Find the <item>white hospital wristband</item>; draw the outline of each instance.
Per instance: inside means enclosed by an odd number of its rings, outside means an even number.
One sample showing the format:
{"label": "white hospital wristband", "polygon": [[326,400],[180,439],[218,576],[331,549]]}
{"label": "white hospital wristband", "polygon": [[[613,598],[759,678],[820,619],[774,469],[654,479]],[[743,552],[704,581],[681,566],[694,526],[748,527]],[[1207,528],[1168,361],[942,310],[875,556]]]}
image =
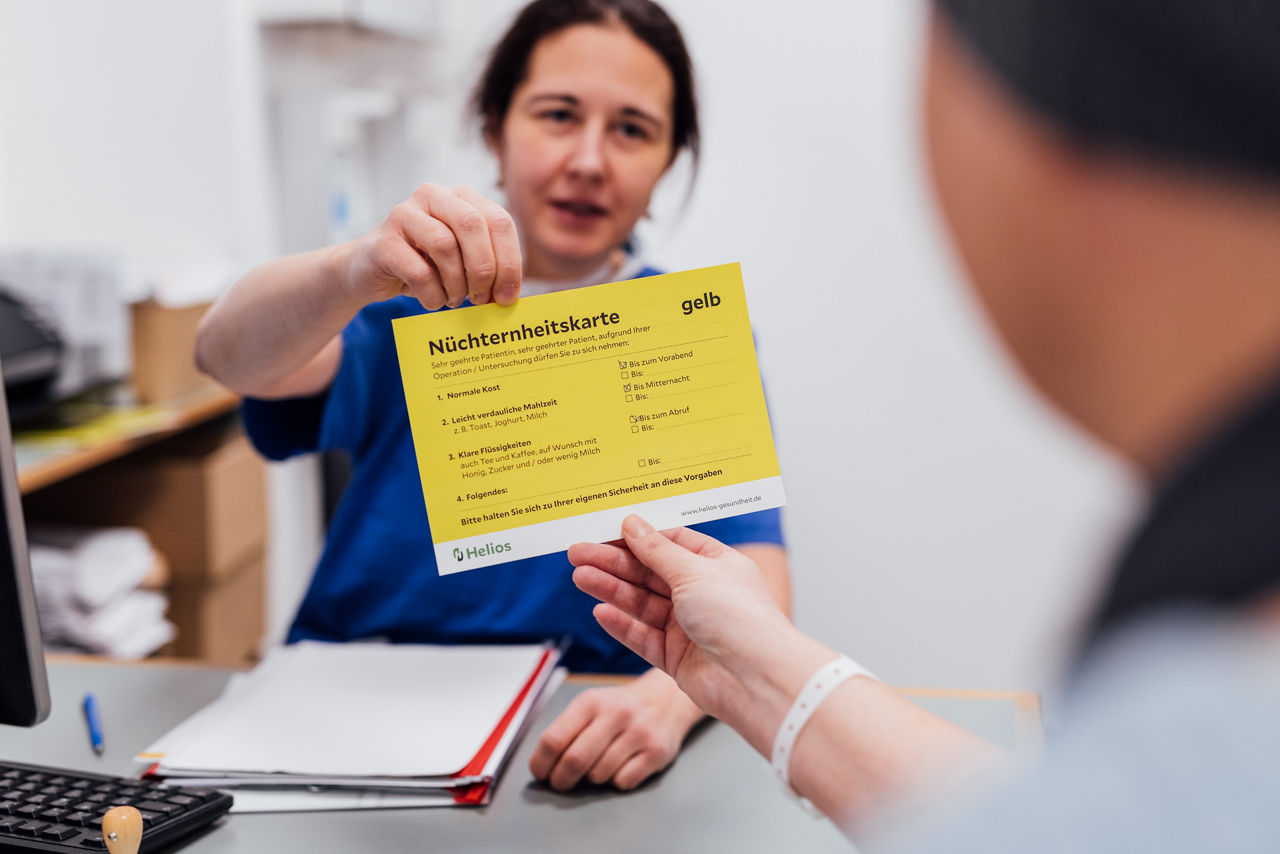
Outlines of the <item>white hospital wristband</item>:
{"label": "white hospital wristband", "polygon": [[806,724],[817,708],[833,690],[853,676],[863,675],[876,680],[873,674],[842,654],[815,672],[805,684],[784,718],[775,738],[772,753],[772,766],[779,781],[786,788],[790,788],[789,767],[795,741]]}

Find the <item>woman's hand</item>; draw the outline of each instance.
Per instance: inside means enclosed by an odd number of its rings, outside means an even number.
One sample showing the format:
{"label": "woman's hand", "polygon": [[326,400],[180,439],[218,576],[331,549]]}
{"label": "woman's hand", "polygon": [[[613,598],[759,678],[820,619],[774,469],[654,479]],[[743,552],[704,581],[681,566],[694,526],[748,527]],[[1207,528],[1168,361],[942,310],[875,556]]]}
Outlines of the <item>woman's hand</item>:
{"label": "woman's hand", "polygon": [[199,368],[240,394],[273,399],[313,395],[329,387],[342,361],[342,329],[365,305],[403,294],[413,295],[428,309],[460,305],[468,296],[475,305],[493,300],[508,305],[517,299],[522,275],[522,257],[515,225],[506,210],[467,187],[448,189],[426,183],[370,233],[346,244],[274,259],[246,272],[204,317],[197,334],[196,359]]}
{"label": "woman's hand", "polygon": [[375,230],[345,246],[345,289],[351,298],[363,304],[406,294],[414,296],[429,310],[461,305],[467,297],[476,305],[492,301],[507,305],[517,299],[522,273],[522,258],[516,226],[510,215],[500,206],[469,187],[446,188],[433,184],[422,184],[405,203],[398,204]]}
{"label": "woman's hand", "polygon": [[703,715],[666,675],[653,670],[627,684],[587,690],[578,695],[542,735],[530,761],[532,775],[559,790],[569,790],[584,780],[596,784],[610,783],[619,789],[628,791],[673,762],[687,733]]}
{"label": "woman's hand", "polygon": [[801,650],[820,664],[825,653],[819,644],[807,644],[776,604],[758,567],[743,555],[708,536],[684,528],[660,534],[640,518],[632,515],[622,525],[626,548],[610,544],[576,544],[569,550],[576,586],[603,602],[594,611],[604,630],[652,664],[673,676],[678,684],[705,712],[730,722],[734,710],[754,692],[751,684],[758,674],[767,674],[774,659],[787,647]]}

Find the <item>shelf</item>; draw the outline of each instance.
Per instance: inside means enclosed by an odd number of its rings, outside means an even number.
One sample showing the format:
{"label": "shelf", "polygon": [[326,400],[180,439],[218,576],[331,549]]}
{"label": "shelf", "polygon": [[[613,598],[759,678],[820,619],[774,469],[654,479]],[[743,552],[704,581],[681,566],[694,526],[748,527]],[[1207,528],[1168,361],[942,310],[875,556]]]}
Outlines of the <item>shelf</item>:
{"label": "shelf", "polygon": [[46,433],[37,435],[18,433],[15,437],[20,492],[26,495],[168,437],[182,430],[234,411],[239,403],[239,397],[211,383],[205,387],[164,404],[120,407],[91,421],[56,435]]}

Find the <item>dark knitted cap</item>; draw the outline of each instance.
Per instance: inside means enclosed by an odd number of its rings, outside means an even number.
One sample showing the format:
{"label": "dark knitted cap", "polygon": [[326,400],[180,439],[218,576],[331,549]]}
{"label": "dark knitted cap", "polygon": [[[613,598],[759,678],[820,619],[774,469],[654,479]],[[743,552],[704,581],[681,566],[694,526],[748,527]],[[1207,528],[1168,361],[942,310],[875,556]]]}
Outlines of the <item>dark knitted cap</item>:
{"label": "dark knitted cap", "polygon": [[1280,179],[1280,0],[936,0],[970,46],[1032,109],[1080,141],[1197,166],[1208,166]]}

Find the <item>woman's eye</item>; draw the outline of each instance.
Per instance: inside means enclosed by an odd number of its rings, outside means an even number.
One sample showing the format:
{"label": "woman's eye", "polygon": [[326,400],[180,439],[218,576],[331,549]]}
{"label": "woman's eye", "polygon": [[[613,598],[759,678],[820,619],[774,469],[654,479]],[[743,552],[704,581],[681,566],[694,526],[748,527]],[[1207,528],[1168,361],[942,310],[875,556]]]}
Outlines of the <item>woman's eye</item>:
{"label": "woman's eye", "polygon": [[649,138],[648,130],[640,124],[628,122],[619,124],[618,130],[625,138],[641,140]]}
{"label": "woman's eye", "polygon": [[573,118],[573,112],[567,109],[554,109],[544,111],[541,115],[542,118],[558,123],[570,122]]}

